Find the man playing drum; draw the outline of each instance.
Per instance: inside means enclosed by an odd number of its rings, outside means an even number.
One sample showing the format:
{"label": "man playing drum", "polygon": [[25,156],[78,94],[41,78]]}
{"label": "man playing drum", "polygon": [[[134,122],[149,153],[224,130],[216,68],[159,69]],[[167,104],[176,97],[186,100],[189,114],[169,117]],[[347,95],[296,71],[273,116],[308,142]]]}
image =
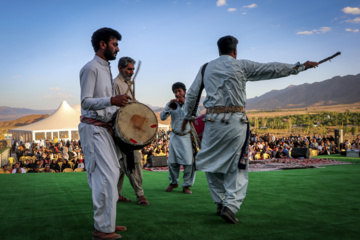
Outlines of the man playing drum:
{"label": "man playing drum", "polygon": [[186,89],[185,85],[181,82],[177,82],[172,85],[172,90],[176,98],[167,103],[160,115],[161,120],[166,120],[171,114],[171,126],[172,130],[170,138],[168,163],[170,184],[166,189],[166,192],[171,192],[173,189],[178,187],[179,179],[180,165],[183,165],[184,169],[183,174],[183,193],[190,194],[192,193],[189,188],[194,184],[195,178],[195,169],[192,146],[190,131],[190,126],[188,123],[183,131],[181,129],[181,125],[185,115],[184,108]]}
{"label": "man playing drum", "polygon": [[[235,216],[241,205],[245,197],[248,184],[248,162],[246,148],[246,140],[249,133],[247,119],[244,110],[246,102],[246,96],[245,87],[247,81],[254,81],[284,77],[297,73],[311,67],[316,67],[319,63],[313,62],[299,63],[295,64],[271,63],[263,64],[246,60],[237,60],[237,46],[238,40],[231,36],[226,36],[219,39],[217,43],[220,57],[214,60],[209,62],[203,74],[202,68],[197,75],[187,94],[185,103],[187,115],[185,117],[182,127],[184,128],[188,125],[188,121],[192,119],[191,113],[194,108],[201,86],[205,86],[207,96],[203,104],[207,110],[205,127],[201,144],[201,148],[196,157],[197,165],[197,170],[205,170],[211,196],[217,205],[217,214],[224,218],[227,222],[236,224],[238,220]],[[246,158],[239,159],[244,156]]]}
{"label": "man playing drum", "polygon": [[93,33],[91,41],[95,52],[94,58],[83,67],[80,72],[81,98],[81,122],[79,125],[79,132],[84,154],[87,172],[87,176],[89,185],[92,190],[92,195],[94,214],[94,224],[93,239],[118,239],[122,236],[114,232],[125,231],[126,227],[120,226],[116,226],[116,205],[118,198],[117,184],[119,177],[119,173],[121,153],[119,147],[114,143],[112,125],[119,106],[125,106],[130,98],[126,95],[113,96],[114,91],[109,60],[116,60],[116,55],[119,50],[117,42],[121,40],[121,36],[117,31],[110,28],[101,28]]}
{"label": "man playing drum", "polygon": [[[126,198],[121,195],[122,191],[125,174],[129,179],[130,183],[134,190],[137,198],[137,204],[142,205],[149,205],[149,203],[145,197],[142,187],[143,173],[142,174],[141,158],[138,150],[128,150],[124,148],[122,151],[122,157],[120,160],[121,169],[120,170],[120,177],[118,183],[118,188],[119,196],[118,200],[119,202],[123,201],[127,202],[132,200]],[[115,95],[127,95],[132,98],[131,82],[131,78],[133,74],[135,62],[132,58],[128,57],[123,57],[119,59],[118,67],[119,71],[118,76],[114,79],[114,83]]]}

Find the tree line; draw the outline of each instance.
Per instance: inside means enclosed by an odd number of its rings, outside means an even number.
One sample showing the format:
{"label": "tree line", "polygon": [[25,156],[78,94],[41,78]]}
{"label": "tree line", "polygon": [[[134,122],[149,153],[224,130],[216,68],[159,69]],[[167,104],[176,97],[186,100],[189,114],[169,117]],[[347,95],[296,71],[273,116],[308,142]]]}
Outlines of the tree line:
{"label": "tree line", "polygon": [[292,115],[269,117],[253,117],[249,118],[250,126],[256,129],[262,128],[279,129],[287,129],[291,132],[291,128],[296,127],[309,128],[320,127],[338,127],[339,129],[343,129],[344,133],[351,132],[354,134],[358,132],[358,127],[360,124],[360,113],[352,112],[348,110],[342,113],[336,112],[324,112],[312,113],[297,115]]}

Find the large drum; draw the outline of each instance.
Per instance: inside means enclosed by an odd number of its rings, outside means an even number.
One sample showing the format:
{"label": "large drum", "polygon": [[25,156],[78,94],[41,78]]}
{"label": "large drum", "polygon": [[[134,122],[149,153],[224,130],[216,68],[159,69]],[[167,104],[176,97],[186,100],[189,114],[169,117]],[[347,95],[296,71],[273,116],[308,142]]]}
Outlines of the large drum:
{"label": "large drum", "polygon": [[191,133],[196,147],[197,151],[201,148],[201,143],[203,135],[205,124],[206,123],[202,120],[205,118],[205,114],[204,114],[197,117],[196,118],[193,122],[190,122],[191,128]]}
{"label": "large drum", "polygon": [[202,120],[205,118],[205,114],[203,114],[197,117],[196,118],[193,122],[193,125],[200,140],[200,141],[202,140],[205,124],[206,123]]}
{"label": "large drum", "polygon": [[141,103],[134,101],[119,109],[114,126],[116,135],[121,141],[120,145],[123,147],[129,148],[134,150],[143,148],[145,146],[150,144],[155,138],[157,133],[158,127],[158,121],[156,116],[154,112],[147,106]]}

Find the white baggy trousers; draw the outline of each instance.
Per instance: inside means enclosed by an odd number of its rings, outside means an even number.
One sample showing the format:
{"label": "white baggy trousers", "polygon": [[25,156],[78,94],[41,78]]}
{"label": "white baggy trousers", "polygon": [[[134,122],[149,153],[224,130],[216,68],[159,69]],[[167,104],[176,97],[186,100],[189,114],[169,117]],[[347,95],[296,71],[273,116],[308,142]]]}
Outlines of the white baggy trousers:
{"label": "white baggy trousers", "polygon": [[88,181],[89,185],[92,190],[92,195],[94,214],[94,228],[99,231],[106,233],[111,233],[115,231],[116,221],[116,206],[118,198],[118,192],[117,185],[120,173],[120,169],[119,158],[122,156],[119,148],[115,143],[112,137],[105,128],[83,123],[79,123],[79,131],[82,147],[84,154]]}
{"label": "white baggy trousers", "polygon": [[248,185],[248,161],[247,163],[246,169],[238,169],[231,173],[216,173],[206,172],[206,176],[208,183],[209,188],[213,201],[217,204],[221,204],[229,208],[234,214],[238,212],[243,201],[246,196],[247,189]]}

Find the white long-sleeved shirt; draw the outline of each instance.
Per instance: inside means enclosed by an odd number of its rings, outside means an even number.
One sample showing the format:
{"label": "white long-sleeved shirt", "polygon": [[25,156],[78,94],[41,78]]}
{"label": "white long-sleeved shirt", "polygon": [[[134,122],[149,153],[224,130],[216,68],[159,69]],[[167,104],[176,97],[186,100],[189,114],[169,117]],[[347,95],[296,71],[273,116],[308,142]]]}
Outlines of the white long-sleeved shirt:
{"label": "white long-sleeved shirt", "polygon": [[[228,55],[223,55],[218,58],[210,62],[206,68],[204,76],[204,84],[207,96],[203,103],[204,107],[207,108],[217,106],[246,106],[246,81],[255,81],[271,79],[285,77],[291,74],[296,74],[304,69],[304,66],[298,63],[296,64],[287,64],[274,62],[272,63],[259,63],[247,60],[238,60]],[[191,120],[191,112],[190,110],[194,108],[196,98],[202,81],[200,69],[193,83],[187,93],[186,98],[187,114],[185,118]],[[298,70],[294,69],[296,65],[300,66]]]}
{"label": "white long-sleeved shirt", "polygon": [[[246,106],[246,82],[278,78],[289,76],[291,74],[296,74],[304,69],[304,65],[295,64],[299,66],[298,70],[294,69],[295,65],[291,64],[277,63],[259,63],[247,60],[238,60],[228,55],[223,55],[218,58],[208,63],[204,75],[204,81],[202,78],[200,69],[193,83],[187,92],[186,96],[185,107],[186,119],[191,119],[191,113],[194,107],[202,81],[207,95],[203,105],[207,108],[218,106]],[[197,169],[207,172],[230,173],[237,170],[241,152],[246,136],[247,124],[240,120],[244,117],[243,113],[238,112],[233,114],[222,113],[217,116],[216,114],[208,114],[214,121],[206,121],[200,150],[197,155]],[[226,118],[228,125],[221,120]]]}
{"label": "white long-sleeved shirt", "polygon": [[81,112],[82,116],[95,119],[104,122],[109,122],[113,120],[118,107],[111,105],[111,98],[114,94],[113,83],[110,67],[110,63],[99,57],[95,55],[94,59],[89,62],[81,69],[80,74],[81,98]]}

